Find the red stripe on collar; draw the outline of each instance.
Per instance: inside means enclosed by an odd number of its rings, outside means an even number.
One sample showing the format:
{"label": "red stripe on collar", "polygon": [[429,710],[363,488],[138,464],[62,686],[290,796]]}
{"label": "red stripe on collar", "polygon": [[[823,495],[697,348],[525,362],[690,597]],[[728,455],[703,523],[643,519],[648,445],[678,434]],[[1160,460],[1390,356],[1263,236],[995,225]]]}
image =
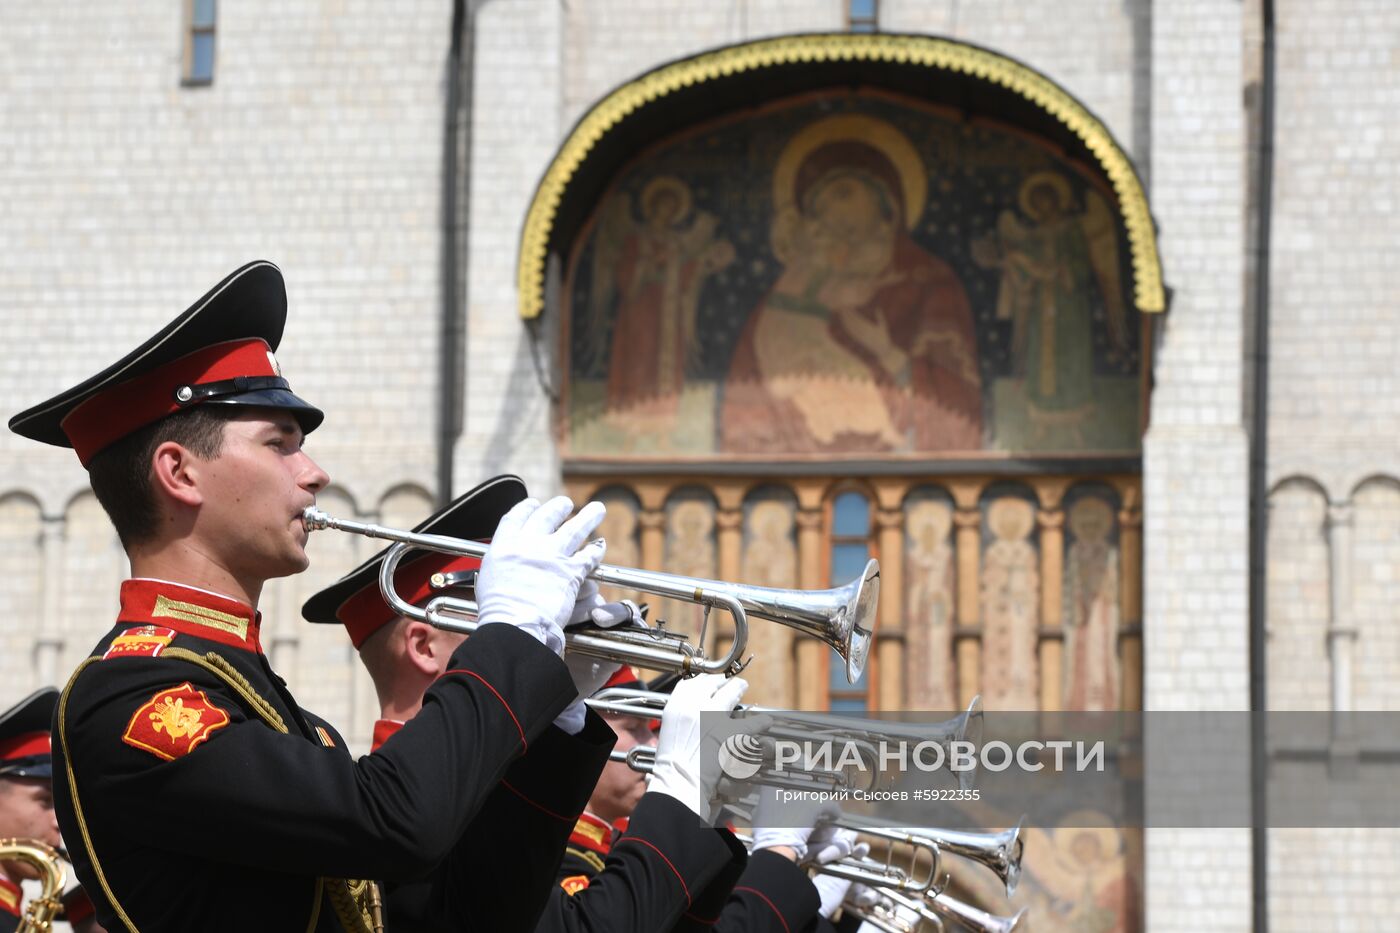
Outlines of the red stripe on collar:
{"label": "red stripe on collar", "polygon": [[0,877],[0,912],[18,917],[21,915],[21,908],[22,893],[21,889],[4,877]]}
{"label": "red stripe on collar", "polygon": [[605,822],[586,812],[579,816],[574,829],[570,834],[569,842],[605,856],[611,851],[613,836],[613,828]]}
{"label": "red stripe on collar", "polygon": [[260,614],[246,604],[225,596],[167,581],[139,578],[124,581],[121,586],[121,609],[118,622],[152,623],[170,628],[182,634],[205,639],[256,653],[262,653],[260,642]]}
{"label": "red stripe on collar", "polygon": [[393,720],[381,719],[374,724],[372,738],[371,752],[375,752],[405,724],[402,722]]}

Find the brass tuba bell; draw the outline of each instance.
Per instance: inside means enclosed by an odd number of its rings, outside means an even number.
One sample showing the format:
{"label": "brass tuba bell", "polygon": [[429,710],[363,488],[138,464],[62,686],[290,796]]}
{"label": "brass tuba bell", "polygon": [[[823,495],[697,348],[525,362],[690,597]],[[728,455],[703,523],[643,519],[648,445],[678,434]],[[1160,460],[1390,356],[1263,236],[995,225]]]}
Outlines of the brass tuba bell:
{"label": "brass tuba bell", "polygon": [[31,900],[22,915],[15,933],[50,933],[53,919],[62,908],[61,895],[65,879],[65,873],[58,851],[38,840],[8,838],[0,840],[0,862],[17,861],[26,863],[34,867],[40,876],[41,890],[39,897]]}

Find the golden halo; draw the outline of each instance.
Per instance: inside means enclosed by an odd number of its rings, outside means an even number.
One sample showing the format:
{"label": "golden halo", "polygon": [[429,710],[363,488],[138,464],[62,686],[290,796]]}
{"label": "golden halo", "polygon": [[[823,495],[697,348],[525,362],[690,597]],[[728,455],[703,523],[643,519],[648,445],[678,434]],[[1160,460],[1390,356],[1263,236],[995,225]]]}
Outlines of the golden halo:
{"label": "golden halo", "polygon": [[1019,205],[1026,216],[1037,221],[1041,220],[1041,212],[1030,202],[1030,194],[1037,187],[1047,185],[1053,189],[1059,198],[1061,210],[1067,210],[1072,199],[1071,191],[1068,183],[1062,175],[1053,171],[1040,171],[1029,176],[1021,185],[1018,196]]}
{"label": "golden halo", "polygon": [[807,155],[824,144],[842,140],[852,140],[869,145],[886,156],[899,174],[902,190],[905,224],[912,230],[924,210],[927,194],[927,179],[922,161],[913,145],[906,136],[887,121],[861,114],[847,114],[823,118],[804,127],[789,140],[776,163],[773,180],[774,215],[787,208],[796,208],[794,189],[798,169]]}
{"label": "golden halo", "polygon": [[1035,522],[1033,506],[1025,500],[1015,496],[1007,496],[994,500],[987,510],[986,523],[996,537],[1006,541],[1020,540],[1028,536],[1034,527]]}
{"label": "golden halo", "polygon": [[1114,517],[1112,508],[1102,499],[1095,497],[1086,497],[1078,501],[1069,509],[1068,524],[1076,539],[1082,541],[1103,541],[1108,537],[1113,527]]}
{"label": "golden halo", "polygon": [[1116,860],[1123,855],[1124,841],[1121,831],[1113,826],[1103,814],[1087,810],[1079,810],[1069,814],[1062,820],[1062,824],[1050,831],[1055,849],[1064,856],[1079,862],[1079,858],[1074,852],[1075,841],[1083,836],[1097,841],[1100,864]]}
{"label": "golden halo", "polygon": [[643,188],[638,204],[638,208],[642,219],[645,220],[647,215],[647,206],[655,196],[664,192],[670,192],[678,200],[678,210],[674,221],[678,222],[688,216],[692,207],[692,197],[689,187],[680,179],[670,175],[662,175],[651,180]]}

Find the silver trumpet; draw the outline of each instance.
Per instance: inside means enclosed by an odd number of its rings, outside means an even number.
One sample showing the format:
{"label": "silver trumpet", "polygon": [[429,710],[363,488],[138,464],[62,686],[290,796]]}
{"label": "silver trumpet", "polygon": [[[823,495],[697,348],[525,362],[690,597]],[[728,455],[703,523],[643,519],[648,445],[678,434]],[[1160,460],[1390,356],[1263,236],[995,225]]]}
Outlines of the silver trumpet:
{"label": "silver trumpet", "polygon": [[[936,885],[939,872],[939,853],[936,845],[928,839],[915,835],[886,830],[868,833],[890,840],[890,850],[885,859],[850,855],[823,864],[811,859],[802,863],[802,868],[863,884],[868,887],[918,896],[931,896],[942,891]],[[910,846],[912,850],[904,864],[896,864],[893,855],[893,847],[896,843]],[[832,825],[863,833],[869,832],[866,828],[855,822],[843,820],[829,821]],[[736,832],[734,836],[752,852],[753,837]],[[928,868],[921,868],[917,862],[920,852],[927,852],[931,863]]]}
{"label": "silver trumpet", "polygon": [[[994,872],[1003,882],[1008,897],[1013,894],[1019,881],[1024,844],[1020,836],[1022,825],[1019,821],[1016,826],[998,833],[979,833],[937,828],[920,828],[906,830],[925,836],[937,845],[941,851],[954,854],[982,865]],[[906,831],[903,826],[872,817],[863,817],[873,825],[893,832]]]}
{"label": "silver trumpet", "polygon": [[[733,617],[735,635],[727,655],[711,660],[677,633],[648,629],[566,631],[566,649],[588,656],[683,674],[714,673],[733,674],[744,668],[749,614],[785,625],[824,641],[844,659],[848,680],[855,684],[864,668],[876,627],[879,584],[879,562],[870,559],[860,577],[845,586],[814,591],[752,586],[603,564],[590,575],[598,583],[704,605],[707,619],[710,609],[721,608]],[[394,588],[394,575],[402,559],[413,549],[480,558],[490,550],[488,544],[438,535],[413,533],[377,525],[334,518],[311,506],[302,512],[307,532],[328,528],[395,542],[381,563],[379,579],[382,596],[393,612],[446,630],[469,633],[476,629],[476,602],[447,595],[433,597],[421,608],[402,599]]]}
{"label": "silver trumpet", "polygon": [[[835,826],[880,839],[887,843],[884,859],[848,856],[823,864],[808,862],[807,867],[818,872],[890,891],[926,897],[942,893],[938,883],[940,863],[940,848],[929,836],[916,832],[869,826],[857,818],[845,816],[829,822]],[[909,847],[905,856],[896,863],[895,848],[897,844]],[[930,864],[922,869],[919,862],[920,853],[928,853]]]}
{"label": "silver trumpet", "polygon": [[[865,923],[885,933],[917,933],[929,924],[933,930],[942,933],[945,927],[940,917],[925,912],[917,899],[889,891],[881,891],[881,897],[873,905],[867,906],[855,903],[848,899],[842,906],[843,914],[852,914]],[[899,908],[904,908],[905,914],[901,915]]]}
{"label": "silver trumpet", "polygon": [[1029,908],[1024,907],[1012,916],[995,915],[953,898],[943,892],[936,896],[924,898],[919,910],[922,918],[936,920],[941,917],[950,919],[978,933],[1029,933],[1030,925],[1026,918]]}
{"label": "silver trumpet", "polygon": [[[747,705],[739,705],[736,710],[751,715],[763,714],[771,717],[773,723],[762,733],[766,738],[806,742],[850,743],[861,750],[861,759],[874,764],[879,762],[878,743],[937,742],[946,747],[956,740],[980,744],[983,720],[980,696],[973,699],[964,713],[943,722],[925,725]],[[600,691],[586,702],[598,712],[642,718],[663,718],[668,694],[627,688],[608,688]],[[792,789],[812,789],[800,772],[781,773],[765,769],[752,781]],[[960,786],[968,790],[975,782],[975,757],[974,768],[956,773]],[[648,757],[640,752],[628,764],[644,761]],[[879,777],[872,768],[872,783]],[[786,781],[805,782],[793,784]]]}
{"label": "silver trumpet", "polygon": [[[940,892],[937,896],[918,897],[885,888],[876,889],[881,898],[874,907],[846,904],[844,910],[854,909],[859,917],[887,933],[914,933],[921,928],[921,924],[931,924],[934,930],[941,931],[945,929],[945,918],[977,933],[1029,933],[1030,926],[1026,916],[1029,908],[1023,908],[1012,916],[994,915]],[[908,915],[916,915],[917,919],[907,919]]]}

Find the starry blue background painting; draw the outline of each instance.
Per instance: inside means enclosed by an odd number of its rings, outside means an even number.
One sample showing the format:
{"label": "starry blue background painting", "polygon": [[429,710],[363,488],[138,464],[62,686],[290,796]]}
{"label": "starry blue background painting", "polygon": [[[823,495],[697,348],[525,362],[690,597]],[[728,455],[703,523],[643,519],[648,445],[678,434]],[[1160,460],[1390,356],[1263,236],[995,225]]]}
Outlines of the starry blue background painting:
{"label": "starry blue background painting", "polygon": [[[681,133],[652,147],[620,171],[571,249],[565,286],[567,372],[565,448],[570,456],[662,455],[705,458],[723,455],[712,416],[707,424],[702,409],[716,409],[741,331],[784,270],[770,242],[774,216],[774,170],[788,142],[806,126],[838,114],[862,114],[889,123],[912,144],[926,178],[926,197],[908,231],[917,244],[953,268],[970,302],[984,399],[982,451],[1080,455],[1136,453],[1140,449],[1142,344],[1141,317],[1133,308],[1130,256],[1111,192],[1091,167],[1065,161],[1053,148],[1013,127],[984,120],[965,121],[956,113],[885,93],[841,91],[802,97]],[[616,294],[599,306],[595,279],[608,207],[627,212],[633,224],[644,225],[643,201],[655,179],[678,178],[689,190],[682,225],[703,212],[714,218],[713,238],[732,247],[732,257],[700,281],[694,308],[694,346],[680,363],[686,388],[706,386],[714,398],[691,402],[683,439],[670,442],[616,437],[629,432],[616,418],[609,429],[598,421],[609,407],[603,389],[612,367],[631,365],[608,354],[617,322]],[[1000,230],[1035,227],[1026,200],[1027,178],[1057,176],[1063,213],[1076,217],[1104,204],[1114,213],[1114,296],[1105,301],[1106,278],[1085,275],[1077,302],[1089,319],[1090,348],[1075,358],[1093,371],[1083,376],[1096,398],[1093,414],[1069,431],[1058,420],[1032,426],[1025,412],[1036,408],[1024,363],[1013,350],[1015,324],[998,308],[1004,272],[982,258]],[[642,419],[632,434],[666,431]]]}

